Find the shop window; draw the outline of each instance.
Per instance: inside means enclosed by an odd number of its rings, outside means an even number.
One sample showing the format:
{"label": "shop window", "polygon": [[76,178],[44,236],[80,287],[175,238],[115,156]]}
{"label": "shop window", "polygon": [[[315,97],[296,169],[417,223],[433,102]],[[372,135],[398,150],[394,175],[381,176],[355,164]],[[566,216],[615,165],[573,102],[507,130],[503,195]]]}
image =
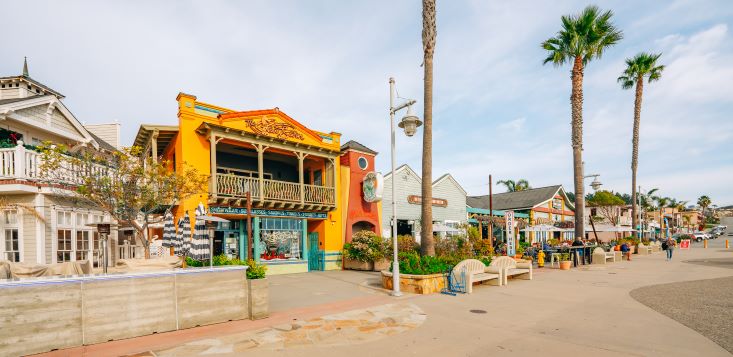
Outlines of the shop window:
{"label": "shop window", "polygon": [[76,233],[76,249],[75,260],[87,260],[89,257],[89,253],[91,246],[90,238],[91,238],[91,230],[78,230]]}
{"label": "shop window", "polygon": [[262,260],[292,260],[301,259],[302,236],[303,221],[299,219],[269,218],[262,218],[260,225],[260,247]]}

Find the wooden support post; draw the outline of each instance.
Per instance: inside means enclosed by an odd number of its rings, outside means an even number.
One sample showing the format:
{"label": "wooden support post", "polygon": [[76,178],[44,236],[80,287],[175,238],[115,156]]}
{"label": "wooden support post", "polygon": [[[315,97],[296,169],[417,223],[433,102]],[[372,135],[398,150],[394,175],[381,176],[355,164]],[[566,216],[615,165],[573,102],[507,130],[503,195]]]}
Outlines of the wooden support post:
{"label": "wooden support post", "polygon": [[259,198],[260,202],[264,202],[264,160],[263,155],[265,151],[269,148],[261,144],[254,144],[258,154],[258,166]]}
{"label": "wooden support post", "polygon": [[246,217],[247,223],[248,251],[248,259],[254,259],[254,243],[252,233],[252,205],[251,192],[247,191],[246,194],[246,207],[247,213]]}
{"label": "wooden support post", "polygon": [[210,174],[211,172],[210,181],[210,194],[212,199],[216,200],[218,192],[217,173],[216,166],[217,168],[216,147],[216,136],[211,132],[209,136],[210,144]]}

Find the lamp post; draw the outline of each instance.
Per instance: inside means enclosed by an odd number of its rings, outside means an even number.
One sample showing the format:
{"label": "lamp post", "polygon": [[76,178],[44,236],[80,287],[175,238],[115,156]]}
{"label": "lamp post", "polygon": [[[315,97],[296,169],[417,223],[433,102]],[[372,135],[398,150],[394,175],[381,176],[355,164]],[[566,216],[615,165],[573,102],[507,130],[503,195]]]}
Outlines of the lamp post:
{"label": "lamp post", "polygon": [[108,245],[108,236],[111,232],[111,223],[93,223],[86,226],[95,227],[100,236],[102,248],[103,258],[102,256],[103,272],[106,275],[108,271],[108,251],[107,253]]}
{"label": "lamp post", "polygon": [[399,281],[398,245],[397,232],[396,186],[395,170],[396,166],[395,147],[396,138],[395,133],[394,116],[397,111],[407,108],[407,113],[398,126],[403,129],[405,134],[409,137],[413,136],[418,128],[422,123],[412,111],[412,105],[417,102],[414,100],[409,100],[397,106],[395,104],[396,91],[394,78],[390,77],[389,81],[390,91],[390,106],[389,110],[390,116],[391,142],[392,192],[392,228],[393,250],[393,289],[392,296],[401,296]]}

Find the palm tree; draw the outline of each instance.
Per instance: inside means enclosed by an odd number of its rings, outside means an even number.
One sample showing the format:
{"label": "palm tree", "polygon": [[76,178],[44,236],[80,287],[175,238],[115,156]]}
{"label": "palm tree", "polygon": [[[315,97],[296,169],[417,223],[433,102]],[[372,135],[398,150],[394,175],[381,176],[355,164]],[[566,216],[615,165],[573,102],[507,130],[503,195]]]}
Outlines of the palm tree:
{"label": "palm tree", "polygon": [[712,203],[710,198],[706,195],[702,195],[704,196],[699,197],[697,201],[697,203],[702,209],[702,211],[703,221],[701,225],[702,229],[704,229],[706,220],[705,213],[706,208]]}
{"label": "palm tree", "polygon": [[660,232],[662,232],[664,228],[664,209],[668,206],[670,199],[669,197],[654,196],[653,198],[659,211],[660,215],[659,221],[660,227]]}
{"label": "palm tree", "polygon": [[611,21],[613,15],[612,11],[601,12],[597,6],[588,6],[578,15],[561,16],[562,28],[555,37],[550,38],[542,43],[542,48],[549,52],[544,64],[551,62],[557,67],[571,61],[573,65],[571,74],[572,90],[571,94],[572,132],[571,136],[573,152],[574,172],[575,209],[575,240],[584,239],[584,197],[582,155],[582,128],[583,80],[584,68],[591,60],[601,57],[605,49],[617,43],[622,37],[622,32],[615,27]]}
{"label": "palm tree", "polygon": [[435,0],[423,0],[423,7],[422,14],[423,22],[422,39],[424,54],[424,107],[423,140],[422,171],[422,193],[421,216],[421,255],[427,255],[434,256],[435,252],[433,239],[432,198],[432,111],[433,77],[433,57],[436,40],[436,13]]}
{"label": "palm tree", "polygon": [[501,180],[497,181],[497,185],[504,185],[508,192],[524,191],[531,188],[527,180],[525,179],[521,179],[516,181],[512,180]]}
{"label": "palm tree", "polygon": [[622,74],[617,80],[621,85],[623,89],[629,89],[635,86],[634,124],[633,129],[631,170],[632,172],[632,226],[638,226],[636,197],[637,193],[637,185],[636,181],[637,177],[639,138],[640,122],[640,115],[642,102],[644,78],[646,77],[650,83],[659,79],[665,66],[656,64],[657,60],[662,54],[651,54],[642,52],[633,57],[626,60],[627,67]]}

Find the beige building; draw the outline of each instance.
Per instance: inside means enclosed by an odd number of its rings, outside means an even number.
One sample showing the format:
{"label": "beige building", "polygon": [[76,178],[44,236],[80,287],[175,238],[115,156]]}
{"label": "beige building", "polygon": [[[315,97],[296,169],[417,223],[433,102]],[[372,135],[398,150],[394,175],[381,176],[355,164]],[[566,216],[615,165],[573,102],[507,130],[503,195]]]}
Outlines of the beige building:
{"label": "beige building", "polygon": [[[115,150],[114,146],[101,139],[80,123],[62,101],[63,95],[30,77],[25,64],[23,74],[18,76],[0,77],[0,196],[5,204],[0,209],[0,259],[28,263],[52,263],[81,260],[92,260],[96,266],[101,255],[99,237],[88,224],[98,222],[109,221],[109,217],[99,211],[81,207],[69,201],[70,192],[62,189],[79,181],[79,177],[65,177],[50,179],[41,172],[41,156],[36,147],[46,141],[66,145],[71,153],[87,150]],[[116,241],[116,235],[112,234],[111,241]]]}

